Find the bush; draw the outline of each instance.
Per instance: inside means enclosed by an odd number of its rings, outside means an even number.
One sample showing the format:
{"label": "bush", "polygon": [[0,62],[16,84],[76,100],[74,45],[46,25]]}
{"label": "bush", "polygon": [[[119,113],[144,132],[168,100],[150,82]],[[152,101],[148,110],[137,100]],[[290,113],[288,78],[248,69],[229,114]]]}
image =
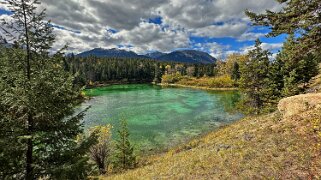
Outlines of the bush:
{"label": "bush", "polygon": [[176,83],[182,79],[183,77],[183,76],[177,73],[178,74],[171,74],[163,75],[162,78],[162,83],[165,84],[171,84]]}
{"label": "bush", "polygon": [[[234,81],[228,76],[213,77],[211,78],[207,77],[199,78],[200,79],[195,78],[183,77],[181,76],[178,81],[177,78],[175,80],[171,79],[173,81],[170,83],[173,83],[190,86],[196,86],[212,88],[230,88],[234,87]],[[168,81],[168,79],[165,80]]]}

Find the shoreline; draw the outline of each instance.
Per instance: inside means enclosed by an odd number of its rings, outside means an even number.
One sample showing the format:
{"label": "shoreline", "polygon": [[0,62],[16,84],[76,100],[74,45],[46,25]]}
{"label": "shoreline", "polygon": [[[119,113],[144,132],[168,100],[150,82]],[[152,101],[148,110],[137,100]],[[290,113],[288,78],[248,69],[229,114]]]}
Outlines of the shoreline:
{"label": "shoreline", "polygon": [[155,84],[160,86],[175,87],[188,88],[197,89],[206,90],[221,91],[235,91],[239,89],[237,88],[212,88],[208,87],[196,86],[185,85],[177,84],[171,84],[157,83],[159,84]]}
{"label": "shoreline", "polygon": [[202,90],[219,91],[235,91],[239,90],[239,89],[235,87],[229,88],[210,87],[198,86],[186,85],[178,84],[174,84],[158,83],[147,81],[129,81],[125,82],[98,82],[93,85],[87,85],[86,84],[85,89],[90,89],[102,87],[106,87],[114,85],[121,85],[140,84],[147,84],[156,85],[164,87],[172,87],[187,88],[198,89]]}
{"label": "shoreline", "polygon": [[146,81],[131,81],[123,82],[119,81],[121,82],[117,81],[119,82],[115,81],[117,82],[98,82],[93,85],[85,85],[85,89],[91,89],[95,88],[104,87],[115,85],[122,85],[137,84],[153,84],[152,82]]}

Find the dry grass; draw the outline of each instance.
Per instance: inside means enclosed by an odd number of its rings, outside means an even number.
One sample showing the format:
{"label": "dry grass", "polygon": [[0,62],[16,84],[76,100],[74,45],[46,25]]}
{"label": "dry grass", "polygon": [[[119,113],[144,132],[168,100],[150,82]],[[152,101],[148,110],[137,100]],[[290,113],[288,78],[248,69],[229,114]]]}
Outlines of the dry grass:
{"label": "dry grass", "polygon": [[290,117],[284,118],[278,113],[262,116],[246,118],[228,126],[224,127],[201,138],[190,142],[161,155],[151,157],[146,165],[133,170],[128,171],[122,174],[102,177],[100,179],[208,179],[317,179],[321,178],[321,109],[313,109]]}

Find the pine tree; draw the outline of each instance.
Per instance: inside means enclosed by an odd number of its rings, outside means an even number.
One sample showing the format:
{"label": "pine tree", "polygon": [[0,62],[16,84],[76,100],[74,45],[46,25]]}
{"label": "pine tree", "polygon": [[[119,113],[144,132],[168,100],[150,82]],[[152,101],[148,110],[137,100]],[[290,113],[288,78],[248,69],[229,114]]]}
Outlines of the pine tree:
{"label": "pine tree", "polygon": [[246,13],[251,19],[254,23],[254,25],[266,26],[271,28],[269,35],[274,37],[283,34],[299,34],[298,41],[300,45],[292,52],[297,56],[311,52],[313,53],[320,52],[321,48],[321,22],[320,13],[321,1],[319,0],[299,1],[301,0],[276,0],[283,6],[282,10],[277,12],[273,12],[268,10],[263,14],[256,14],[252,12],[248,11]]}
{"label": "pine tree", "polygon": [[272,31],[267,35],[274,37],[283,34],[288,34],[289,36],[281,52],[278,57],[284,64],[283,73],[284,71],[284,85],[283,96],[291,96],[302,92],[311,78],[317,74],[318,70],[318,57],[321,51],[321,21],[320,14],[321,0],[315,0],[303,1],[295,0],[277,0],[282,6],[282,10],[278,12],[273,12],[268,10],[263,14],[258,14],[248,11],[246,13],[254,23],[254,25],[265,26],[270,27]]}
{"label": "pine tree", "polygon": [[162,74],[161,70],[160,63],[155,63],[154,67],[155,65],[155,69],[154,73],[155,71],[155,76],[153,82],[156,83],[160,83],[161,81]]}
{"label": "pine tree", "polygon": [[261,42],[258,40],[256,40],[255,48],[248,53],[249,59],[241,69],[240,89],[244,95],[243,99],[240,105],[241,109],[246,113],[253,113],[258,114],[262,112],[264,107],[266,104],[268,99],[267,88],[268,81],[269,60],[268,55],[269,57],[269,52],[261,48]]}
{"label": "pine tree", "polygon": [[74,107],[78,100],[80,89],[73,85],[74,77],[64,70],[64,63],[62,54],[59,52],[49,57],[49,50],[55,38],[52,32],[52,25],[44,20],[45,16],[45,11],[41,11],[37,13],[38,0],[8,0],[7,3],[13,13],[12,17],[13,21],[3,21],[1,29],[6,35],[17,42],[17,46],[12,49],[6,49],[0,52],[0,119],[1,134],[0,141],[0,179],[36,179],[44,177],[54,179],[82,179],[86,177],[89,166],[87,163],[88,158],[84,156],[95,140],[91,137],[79,145],[75,140],[77,135],[83,132],[80,121],[84,114],[82,113],[74,116]]}
{"label": "pine tree", "polygon": [[294,70],[290,72],[288,76],[284,76],[284,87],[282,91],[282,95],[285,97],[293,96],[299,94],[301,91],[299,87],[298,88],[297,80],[299,76],[299,74],[295,71],[297,70]]}
{"label": "pine tree", "polygon": [[303,53],[299,55],[295,54],[296,49],[298,49],[300,45],[298,41],[294,37],[293,35],[290,35],[284,45],[281,52],[277,55],[277,59],[281,62],[283,66],[282,70],[284,82],[284,88],[282,96],[286,97],[291,96],[298,94],[303,91],[306,85],[310,80],[313,76],[317,75],[318,71],[318,62],[316,56],[311,53]]}
{"label": "pine tree", "polygon": [[284,63],[277,55],[277,58],[270,63],[270,66],[268,76],[268,80],[267,91],[269,98],[270,102],[275,105],[276,105],[282,96],[282,92],[284,87]]}
{"label": "pine tree", "polygon": [[234,62],[232,72],[231,78],[236,81],[240,79],[240,67],[238,63],[236,62]]}
{"label": "pine tree", "polygon": [[131,144],[129,140],[129,134],[127,122],[126,120],[122,120],[121,123],[121,129],[119,130],[118,131],[119,138],[116,143],[116,165],[121,169],[129,169],[135,167],[136,163],[136,158],[134,154],[134,149]]}

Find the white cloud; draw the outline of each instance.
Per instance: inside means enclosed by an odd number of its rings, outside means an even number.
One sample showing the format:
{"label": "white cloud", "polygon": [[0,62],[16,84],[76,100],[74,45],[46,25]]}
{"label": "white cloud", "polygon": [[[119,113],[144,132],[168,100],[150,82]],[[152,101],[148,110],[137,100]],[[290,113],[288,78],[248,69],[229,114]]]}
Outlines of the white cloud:
{"label": "white cloud", "polygon": [[[276,1],[270,0],[151,0],[60,0],[42,0],[41,8],[46,8],[48,17],[54,24],[69,30],[55,29],[55,33],[57,38],[54,48],[56,49],[68,42],[71,50],[77,52],[97,47],[108,48],[120,45],[125,46],[124,48],[132,50],[139,53],[155,50],[167,52],[179,48],[190,48],[196,46],[189,39],[190,36],[197,36],[211,38],[231,37],[241,42],[255,39],[264,35],[261,33],[252,33],[249,24],[249,19],[245,16],[244,11],[248,9],[255,12],[262,12],[266,9],[276,10],[281,7]],[[232,51],[227,47],[223,47],[217,44],[210,44],[206,42],[198,46],[216,56],[223,56]],[[158,17],[162,17],[163,24],[160,25],[148,23],[148,19]],[[114,29],[117,33],[112,33],[105,31],[108,29]],[[0,9],[6,9],[8,8],[0,4]],[[67,30],[78,31],[81,33],[75,33]]]}
{"label": "white cloud", "polygon": [[165,28],[160,25],[145,22],[141,22],[138,26],[131,30],[123,30],[113,34],[109,34],[107,41],[118,44],[130,45],[136,47],[135,49],[138,53],[142,53],[145,51],[155,51],[153,50],[167,52],[172,50],[176,48],[185,48],[189,46],[189,37],[187,33],[183,31],[179,31],[170,29],[169,28]]}
{"label": "white cloud", "polygon": [[214,42],[210,42],[212,43],[206,42],[208,43],[199,43],[195,44],[195,49],[202,51],[208,52],[210,55],[218,59],[225,59],[227,55],[226,53],[230,47],[231,46],[227,46]]}
{"label": "white cloud", "polygon": [[248,28],[247,24],[245,23],[238,22],[236,23],[226,23],[222,25],[212,25],[197,29],[193,30],[193,34],[197,36],[208,37],[213,37],[217,38],[226,37],[238,37],[240,34],[245,33]]}
{"label": "white cloud", "polygon": [[[272,51],[277,50],[283,47],[283,43],[262,43],[261,46],[263,50],[267,50]],[[245,53],[246,53],[251,50],[254,49],[254,45],[250,46],[247,46],[240,49]]]}
{"label": "white cloud", "polygon": [[243,41],[252,41],[260,38],[265,36],[267,34],[261,33],[246,32],[244,33],[239,37],[238,36],[238,41],[242,42]]}

